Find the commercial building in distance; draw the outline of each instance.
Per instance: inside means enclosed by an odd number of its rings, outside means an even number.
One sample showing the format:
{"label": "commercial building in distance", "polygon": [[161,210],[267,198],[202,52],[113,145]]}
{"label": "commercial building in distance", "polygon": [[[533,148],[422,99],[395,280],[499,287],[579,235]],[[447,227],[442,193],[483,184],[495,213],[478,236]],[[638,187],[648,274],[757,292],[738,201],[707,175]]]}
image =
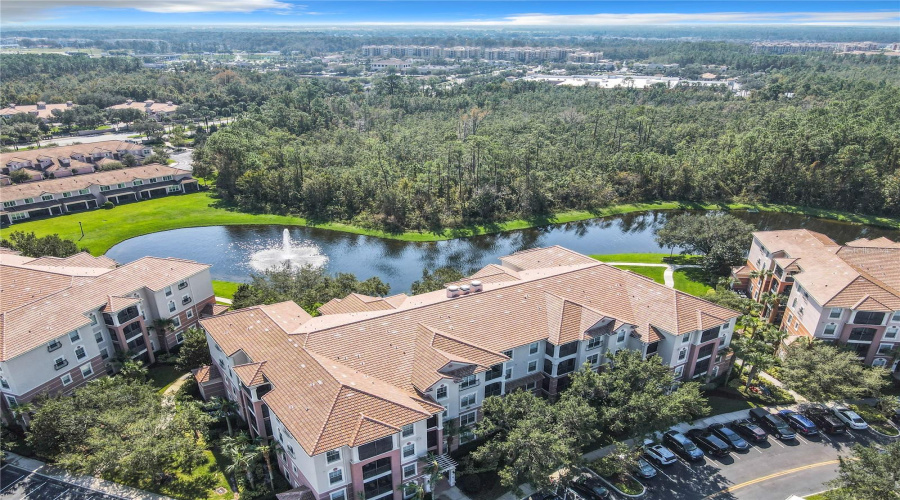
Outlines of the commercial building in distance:
{"label": "commercial building in distance", "polygon": [[[182,342],[184,330],[196,324],[202,312],[211,313],[214,299],[208,265],[179,259],[146,257],[122,266],[107,257],[94,257],[84,252],[67,258],[44,257],[35,259],[4,249],[0,253],[0,293],[4,297],[0,304],[0,391],[4,410],[15,404],[28,402],[40,395],[71,391],[91,380],[114,372],[110,359],[126,352],[132,358],[151,363],[155,361],[154,351],[167,350]],[[164,331],[152,327],[156,319],[171,319],[173,325]]]}
{"label": "commercial building in distance", "polygon": [[794,337],[811,337],[851,347],[863,362],[876,366],[886,366],[900,374],[900,365],[893,361],[893,350],[900,347],[900,243],[884,238],[855,240],[841,246],[823,234],[803,229],[755,232],[747,263],[732,270],[733,279],[755,300],[764,302],[775,293],[785,296],[780,304],[769,304],[763,314]]}
{"label": "commercial building in distance", "polygon": [[412,481],[425,483],[427,454],[436,454],[438,467],[453,484],[455,463],[445,455],[451,447],[443,431],[447,421],[459,425],[461,444],[476,438],[471,427],[479,420],[483,399],[525,389],[554,398],[569,385],[571,375],[586,363],[598,370],[620,349],[634,349],[646,356],[659,355],[680,380],[711,377],[724,372],[737,313],[560,247],[551,247],[515,253],[442,290],[413,296],[371,297],[355,294],[328,302],[319,309],[322,315],[314,318],[293,302],[252,307],[201,320],[214,363],[195,372],[205,396],[223,395],[238,402],[253,435],[273,438],[283,446],[277,463],[300,497],[332,500],[402,498],[398,486]]}

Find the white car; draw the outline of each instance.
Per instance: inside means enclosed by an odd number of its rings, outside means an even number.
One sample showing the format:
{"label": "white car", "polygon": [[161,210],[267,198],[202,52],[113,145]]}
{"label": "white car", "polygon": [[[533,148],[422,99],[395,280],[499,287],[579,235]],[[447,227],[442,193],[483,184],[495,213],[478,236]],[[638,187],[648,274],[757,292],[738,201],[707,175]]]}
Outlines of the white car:
{"label": "white car", "polygon": [[845,407],[836,407],[831,409],[836,417],[845,423],[850,428],[856,430],[864,430],[868,428],[868,424],[855,412]]}
{"label": "white car", "polygon": [[644,442],[644,456],[655,462],[659,465],[668,465],[677,461],[677,458],[673,452],[664,446],[659,444],[653,444],[650,440]]}

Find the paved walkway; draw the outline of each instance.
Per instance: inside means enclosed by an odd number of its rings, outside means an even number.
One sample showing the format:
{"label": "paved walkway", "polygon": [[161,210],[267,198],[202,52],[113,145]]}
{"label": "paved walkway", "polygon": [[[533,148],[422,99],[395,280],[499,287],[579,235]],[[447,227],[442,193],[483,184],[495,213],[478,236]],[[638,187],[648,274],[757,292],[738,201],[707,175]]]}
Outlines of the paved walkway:
{"label": "paved walkway", "polygon": [[230,305],[233,303],[231,299],[216,296],[215,299],[217,302]]}
{"label": "paved walkway", "polygon": [[673,265],[661,263],[644,263],[622,262],[608,262],[604,261],[604,263],[614,266],[628,266],[651,267],[665,267],[664,276],[664,285],[670,288],[674,288],[674,271],[683,268],[699,268],[699,265]]}
{"label": "paved walkway", "polygon": [[106,494],[130,500],[166,500],[171,498],[165,496],[152,493],[91,476],[74,476],[64,470],[37,460],[26,458],[13,453],[4,451],[6,462],[20,469],[53,479]]}
{"label": "paved walkway", "polygon": [[173,396],[186,382],[192,375],[191,373],[186,373],[178,378],[178,379],[168,386],[163,393],[163,396]]}

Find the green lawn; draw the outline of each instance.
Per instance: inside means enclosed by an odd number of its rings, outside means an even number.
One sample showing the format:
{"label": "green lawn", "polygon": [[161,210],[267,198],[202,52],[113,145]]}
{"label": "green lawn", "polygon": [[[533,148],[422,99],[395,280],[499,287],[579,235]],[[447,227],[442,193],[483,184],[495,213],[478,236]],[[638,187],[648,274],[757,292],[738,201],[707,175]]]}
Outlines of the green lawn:
{"label": "green lawn", "polygon": [[[86,247],[95,255],[103,254],[113,245],[130,238],[149,233],[187,227],[218,225],[264,224],[291,226],[307,226],[408,241],[436,241],[588,219],[625,213],[669,209],[697,209],[736,210],[755,208],[759,210],[795,213],[900,229],[900,219],[858,215],[849,213],[780,205],[714,204],[663,202],[618,205],[593,211],[570,211],[544,216],[486,225],[444,230],[439,232],[413,231],[389,233],[336,222],[317,223],[301,217],[240,212],[211,197],[210,192],[200,192],[177,196],[170,196],[116,207],[110,210],[102,209],[15,224],[15,230],[33,231],[39,236],[57,233],[64,238],[76,240],[79,245]],[[81,236],[78,222],[83,224],[85,236]]]}
{"label": "green lawn", "polygon": [[635,266],[617,265],[616,268],[634,272],[652,279],[658,283],[664,284],[664,276],[665,268],[663,267]]}
{"label": "green lawn", "polygon": [[230,282],[228,281],[213,280],[212,283],[214,294],[217,297],[221,297],[231,299],[237,290],[241,283]]}
{"label": "green lawn", "polygon": [[[155,492],[181,500],[198,499],[221,500],[231,500],[234,496],[224,473],[227,461],[219,454],[208,450],[204,452],[207,458],[207,462],[197,467],[189,474],[178,474],[177,479],[165,485],[160,486],[142,485],[143,489]],[[225,489],[225,493],[220,495],[214,491],[220,487]]]}
{"label": "green lawn", "polygon": [[676,254],[671,256],[665,253],[625,253],[621,254],[592,254],[590,257],[606,262],[652,263],[657,264],[665,263],[680,264],[690,264],[695,263],[701,256],[689,255],[685,256]]}
{"label": "green lawn", "polygon": [[674,271],[673,276],[675,289],[697,296],[701,297],[714,288],[706,284],[706,278],[702,270],[695,268],[684,268],[679,270]]}
{"label": "green lawn", "polygon": [[718,396],[712,396],[707,396],[707,397],[711,412],[706,416],[711,416],[734,412],[755,407],[756,405],[744,399],[734,399]]}
{"label": "green lawn", "polygon": [[148,371],[149,380],[153,386],[158,388],[158,392],[162,393],[181,376],[185,373],[178,370],[172,365],[164,364],[157,364],[150,367]]}

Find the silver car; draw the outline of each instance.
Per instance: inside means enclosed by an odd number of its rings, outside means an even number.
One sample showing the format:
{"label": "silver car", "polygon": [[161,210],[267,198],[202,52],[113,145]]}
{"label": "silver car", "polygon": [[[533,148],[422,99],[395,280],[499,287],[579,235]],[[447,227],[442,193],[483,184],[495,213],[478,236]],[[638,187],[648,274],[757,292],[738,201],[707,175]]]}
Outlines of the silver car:
{"label": "silver car", "polygon": [[864,430],[868,428],[868,424],[855,412],[845,407],[834,407],[832,410],[836,417],[845,423],[850,428],[856,430]]}
{"label": "silver car", "polygon": [[645,443],[644,448],[644,456],[660,465],[668,465],[677,461],[677,458],[673,452],[664,446],[659,444],[655,444],[651,443]]}

